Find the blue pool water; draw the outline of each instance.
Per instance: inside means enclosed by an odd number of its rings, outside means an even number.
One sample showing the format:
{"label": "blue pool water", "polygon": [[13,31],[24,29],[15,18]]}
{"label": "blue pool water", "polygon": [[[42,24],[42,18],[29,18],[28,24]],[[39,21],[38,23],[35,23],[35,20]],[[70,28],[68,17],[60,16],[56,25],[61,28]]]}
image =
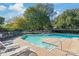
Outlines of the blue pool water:
{"label": "blue pool water", "polygon": [[[79,38],[79,35],[76,34],[27,34],[27,35],[22,36],[22,39],[23,39],[33,44],[34,44],[40,47],[43,47],[43,48],[51,48],[53,46],[42,42],[42,41],[44,38]],[[54,47],[54,46],[53,47]]]}

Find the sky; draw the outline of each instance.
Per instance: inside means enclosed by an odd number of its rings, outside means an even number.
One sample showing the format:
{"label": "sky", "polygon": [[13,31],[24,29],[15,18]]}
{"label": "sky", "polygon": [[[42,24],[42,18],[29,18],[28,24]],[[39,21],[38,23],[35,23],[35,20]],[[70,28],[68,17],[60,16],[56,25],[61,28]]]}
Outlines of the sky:
{"label": "sky", "polygon": [[[25,10],[27,8],[34,5],[33,3],[23,3],[25,4],[21,3],[0,3],[0,16],[6,17],[4,18],[7,20],[8,20],[16,16],[23,15],[23,13]],[[79,8],[79,3],[54,3],[54,10],[59,14],[65,10],[68,9]]]}
{"label": "sky", "polygon": [[79,3],[56,3],[55,2],[54,7],[55,10],[59,10],[63,11],[67,9],[79,8]]}

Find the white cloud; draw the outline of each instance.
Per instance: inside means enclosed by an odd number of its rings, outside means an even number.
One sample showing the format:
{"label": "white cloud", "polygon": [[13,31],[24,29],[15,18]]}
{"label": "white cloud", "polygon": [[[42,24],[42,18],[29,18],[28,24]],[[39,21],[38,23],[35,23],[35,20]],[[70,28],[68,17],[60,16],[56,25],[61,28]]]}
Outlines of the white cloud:
{"label": "white cloud", "polygon": [[6,9],[7,8],[3,5],[0,5],[0,11],[2,11]]}
{"label": "white cloud", "polygon": [[25,10],[23,4],[21,3],[17,3],[13,5],[11,5],[9,6],[9,10],[15,11],[16,12],[20,12],[21,13]]}
{"label": "white cloud", "polygon": [[25,9],[22,3],[15,3],[17,4],[11,5],[8,7],[9,8],[7,9],[12,11],[6,14],[5,15],[6,21],[11,21],[12,18],[18,16],[22,16]]}

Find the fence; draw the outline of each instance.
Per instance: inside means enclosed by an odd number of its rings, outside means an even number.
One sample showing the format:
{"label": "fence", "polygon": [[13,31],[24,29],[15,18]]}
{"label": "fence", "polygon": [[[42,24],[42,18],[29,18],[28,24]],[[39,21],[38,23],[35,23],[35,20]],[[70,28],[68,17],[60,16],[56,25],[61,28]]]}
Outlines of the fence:
{"label": "fence", "polygon": [[79,29],[53,29],[52,32],[59,33],[68,33],[79,34]]}

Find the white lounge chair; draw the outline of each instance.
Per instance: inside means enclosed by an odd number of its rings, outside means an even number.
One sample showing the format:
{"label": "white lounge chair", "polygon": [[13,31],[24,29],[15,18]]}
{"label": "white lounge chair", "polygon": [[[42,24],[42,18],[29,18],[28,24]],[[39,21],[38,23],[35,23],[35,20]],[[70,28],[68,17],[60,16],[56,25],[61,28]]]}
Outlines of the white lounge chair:
{"label": "white lounge chair", "polygon": [[13,51],[18,48],[19,48],[21,47],[17,44],[13,44],[6,46],[6,49],[4,51],[4,53],[8,52]]}
{"label": "white lounge chair", "polygon": [[18,48],[19,48],[19,45],[17,44],[13,44],[6,46],[0,41],[0,55],[3,53],[9,52]]}
{"label": "white lounge chair", "polygon": [[5,48],[4,44],[0,41],[0,50],[5,49]]}
{"label": "white lounge chair", "polygon": [[31,52],[32,54],[32,51],[26,46],[19,48],[14,51],[9,52],[5,53],[4,53],[0,56],[32,56]]}
{"label": "white lounge chair", "polygon": [[0,53],[1,55],[4,51],[6,47],[4,45],[0,40]]}

